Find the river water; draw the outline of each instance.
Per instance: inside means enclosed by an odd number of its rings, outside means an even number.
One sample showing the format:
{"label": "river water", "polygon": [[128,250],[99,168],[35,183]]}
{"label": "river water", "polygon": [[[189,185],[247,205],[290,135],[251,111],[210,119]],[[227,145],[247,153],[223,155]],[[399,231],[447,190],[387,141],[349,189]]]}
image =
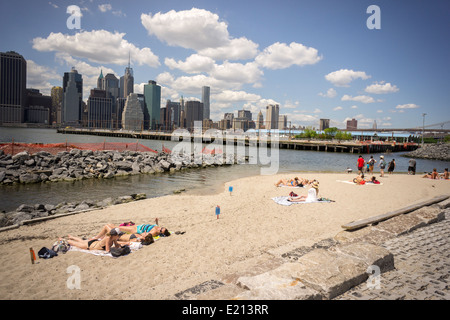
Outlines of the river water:
{"label": "river water", "polygon": [[[186,189],[186,193],[193,194],[205,194],[222,192],[224,183],[240,178],[257,175],[270,172],[275,173],[285,173],[289,176],[303,172],[344,172],[349,167],[356,171],[356,164],[357,154],[277,149],[278,153],[269,149],[267,157],[279,160],[279,164],[275,165],[262,159],[251,157],[253,164],[238,164],[230,166],[216,167],[201,169],[192,169],[171,174],[167,173],[152,175],[146,174],[108,179],[90,179],[71,182],[61,182],[25,185],[20,184],[9,186],[0,185],[0,211],[12,211],[22,204],[57,204],[64,201],[71,202],[80,202],[84,200],[99,201],[109,197],[115,197],[139,193],[145,193],[148,198],[172,194],[174,190]],[[59,134],[53,129],[18,128],[0,127],[0,142],[46,143],[77,142],[81,143],[108,142],[122,142],[135,143],[136,139],[82,135]],[[449,167],[450,162],[418,159],[417,164],[417,173],[421,174],[426,171],[430,171],[435,167],[440,172]],[[391,153],[384,156],[388,163],[393,157],[396,162],[395,172],[407,172],[409,158],[401,157],[402,153]],[[155,150],[161,150],[163,141],[154,140],[138,140],[139,143]],[[164,146],[172,150],[178,143],[174,141],[164,141]],[[247,155],[259,154],[260,150],[245,148]],[[373,154],[374,158],[378,161],[381,154]],[[365,154],[363,158],[368,159],[370,155]]]}

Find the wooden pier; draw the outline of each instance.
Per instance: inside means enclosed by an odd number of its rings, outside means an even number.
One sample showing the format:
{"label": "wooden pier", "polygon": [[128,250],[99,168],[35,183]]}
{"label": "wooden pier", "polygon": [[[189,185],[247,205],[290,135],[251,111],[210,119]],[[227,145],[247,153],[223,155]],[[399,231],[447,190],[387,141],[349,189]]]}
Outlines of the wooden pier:
{"label": "wooden pier", "polygon": [[[378,141],[349,141],[341,142],[337,141],[307,140],[297,140],[281,137],[276,141],[271,141],[270,137],[262,139],[256,136],[236,135],[237,136],[224,135],[222,140],[224,145],[229,144],[251,146],[258,146],[263,145],[270,148],[276,145],[280,149],[303,150],[311,151],[334,152],[352,153],[363,154],[392,152],[411,151],[417,149],[419,145],[416,143],[400,143],[393,141],[386,142]],[[93,135],[123,138],[156,140],[169,141],[183,141],[183,139],[177,140],[172,139],[174,135],[171,133],[143,131],[144,132],[136,132],[109,130],[66,128],[57,130],[58,133],[65,134]],[[204,136],[197,136],[190,134],[191,142],[202,141],[202,143],[212,143],[211,139]]]}

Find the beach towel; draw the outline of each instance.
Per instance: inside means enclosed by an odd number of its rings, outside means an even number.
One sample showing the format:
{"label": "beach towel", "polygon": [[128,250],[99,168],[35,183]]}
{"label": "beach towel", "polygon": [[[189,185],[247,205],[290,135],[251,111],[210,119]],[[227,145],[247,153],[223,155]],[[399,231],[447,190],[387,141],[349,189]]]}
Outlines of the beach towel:
{"label": "beach towel", "polygon": [[293,188],[306,188],[306,186],[297,186],[287,185],[281,184],[283,185],[279,185],[278,187],[282,187]]}
{"label": "beach towel", "polygon": [[357,185],[383,185],[383,183],[377,184],[371,182],[367,182],[363,184],[357,184],[351,181],[341,180],[336,180],[337,182],[348,183],[346,184]]}
{"label": "beach towel", "polygon": [[289,206],[293,204],[297,204],[314,203],[328,203],[333,202],[332,200],[324,199],[323,201],[322,198],[321,198],[315,201],[307,201],[309,202],[304,201],[298,202],[294,202],[288,201],[289,197],[287,196],[282,196],[278,197],[275,197],[271,199],[278,204],[286,206]]}

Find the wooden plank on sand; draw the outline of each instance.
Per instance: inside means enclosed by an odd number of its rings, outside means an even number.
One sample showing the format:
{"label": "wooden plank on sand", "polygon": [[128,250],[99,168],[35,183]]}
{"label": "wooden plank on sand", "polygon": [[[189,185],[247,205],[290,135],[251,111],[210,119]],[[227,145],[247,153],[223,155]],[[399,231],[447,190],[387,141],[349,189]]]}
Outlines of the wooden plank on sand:
{"label": "wooden plank on sand", "polygon": [[398,210],[389,212],[384,214],[368,218],[355,221],[342,225],[342,229],[343,228],[347,230],[352,230],[360,228],[365,226],[383,221],[399,215],[408,213],[416,210],[422,207],[431,205],[445,200],[450,197],[449,195],[441,195],[443,196],[438,196],[432,199],[420,202]]}

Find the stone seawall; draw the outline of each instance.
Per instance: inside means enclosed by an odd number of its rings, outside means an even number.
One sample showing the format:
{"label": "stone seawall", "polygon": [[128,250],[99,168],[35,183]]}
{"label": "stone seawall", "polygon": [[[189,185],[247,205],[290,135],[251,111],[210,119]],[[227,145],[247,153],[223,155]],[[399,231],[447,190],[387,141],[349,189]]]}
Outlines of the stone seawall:
{"label": "stone seawall", "polygon": [[438,143],[436,144],[425,144],[423,148],[418,149],[403,155],[405,157],[423,159],[450,161],[450,143]]}

